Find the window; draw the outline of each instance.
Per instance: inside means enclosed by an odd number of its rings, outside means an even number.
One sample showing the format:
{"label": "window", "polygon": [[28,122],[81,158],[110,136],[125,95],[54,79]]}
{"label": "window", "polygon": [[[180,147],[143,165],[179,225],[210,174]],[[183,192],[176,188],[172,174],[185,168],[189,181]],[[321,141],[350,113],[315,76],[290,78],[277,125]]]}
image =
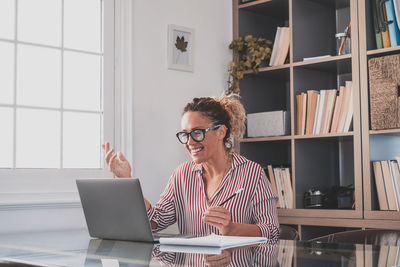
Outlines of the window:
{"label": "window", "polygon": [[0,146],[3,150],[0,154],[0,172],[14,173],[23,169],[35,169],[30,172],[45,171],[46,169],[91,171],[92,176],[103,172],[103,157],[100,146],[104,140],[114,141],[113,81],[114,77],[113,69],[114,15],[114,0],[0,0]]}

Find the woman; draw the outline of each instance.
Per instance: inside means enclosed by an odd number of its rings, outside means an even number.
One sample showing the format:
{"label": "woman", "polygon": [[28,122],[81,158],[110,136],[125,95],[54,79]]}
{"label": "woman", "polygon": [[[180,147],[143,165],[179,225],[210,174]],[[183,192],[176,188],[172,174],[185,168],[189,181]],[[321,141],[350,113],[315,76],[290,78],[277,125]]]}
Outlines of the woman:
{"label": "woman", "polygon": [[[259,165],[233,152],[233,140],[239,139],[243,134],[245,118],[244,108],[235,96],[224,96],[220,98],[196,98],[185,106],[181,121],[182,131],[176,134],[177,138],[186,148],[194,161],[184,163],[177,168],[172,175],[165,190],[161,196],[159,201],[153,208],[145,198],[146,207],[153,230],[161,230],[176,222],[181,234],[207,235],[213,233],[225,235],[258,236],[263,236],[273,239],[277,238],[279,234],[276,207],[277,198],[274,194],[263,170]],[[122,153],[114,154],[108,143],[102,146],[106,153],[105,160],[110,170],[118,177],[131,177],[131,168]],[[242,188],[243,190],[224,204],[221,203]]]}

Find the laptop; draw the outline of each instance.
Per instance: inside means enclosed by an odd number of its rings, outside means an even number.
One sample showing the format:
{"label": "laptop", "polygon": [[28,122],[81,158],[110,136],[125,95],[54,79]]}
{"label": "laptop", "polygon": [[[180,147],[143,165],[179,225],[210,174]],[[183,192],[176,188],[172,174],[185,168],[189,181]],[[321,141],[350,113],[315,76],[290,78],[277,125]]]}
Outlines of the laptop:
{"label": "laptop", "polygon": [[153,234],[148,217],[139,180],[132,178],[104,179],[106,178],[93,179],[77,179],[76,182],[82,205],[90,237],[106,239],[131,241],[154,242],[158,242],[160,237],[173,236],[169,234]]}

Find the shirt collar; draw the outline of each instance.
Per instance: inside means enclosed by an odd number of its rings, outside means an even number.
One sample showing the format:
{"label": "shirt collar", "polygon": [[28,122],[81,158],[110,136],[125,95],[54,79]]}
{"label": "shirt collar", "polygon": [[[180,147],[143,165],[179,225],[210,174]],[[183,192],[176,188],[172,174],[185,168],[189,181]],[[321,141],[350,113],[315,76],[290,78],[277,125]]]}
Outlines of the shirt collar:
{"label": "shirt collar", "polygon": [[[234,153],[232,153],[232,160],[231,169],[235,169],[241,165],[248,161],[246,158],[238,154]],[[203,169],[202,167],[202,164],[198,164],[194,163],[194,167],[193,171],[198,172],[196,171],[200,171],[201,174]]]}

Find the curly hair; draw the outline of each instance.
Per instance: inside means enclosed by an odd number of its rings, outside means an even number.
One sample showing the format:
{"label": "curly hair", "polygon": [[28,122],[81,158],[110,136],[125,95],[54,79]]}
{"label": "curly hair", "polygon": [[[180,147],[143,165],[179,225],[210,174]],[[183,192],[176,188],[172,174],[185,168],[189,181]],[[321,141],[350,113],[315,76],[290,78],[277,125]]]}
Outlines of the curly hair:
{"label": "curly hair", "polygon": [[232,151],[240,138],[242,138],[245,128],[245,123],[246,117],[244,108],[239,100],[239,96],[235,93],[230,95],[225,95],[221,97],[207,97],[195,98],[185,106],[182,114],[189,112],[200,112],[211,120],[215,124],[221,124],[226,126],[227,130],[226,134],[223,140],[225,148],[228,152]]}

